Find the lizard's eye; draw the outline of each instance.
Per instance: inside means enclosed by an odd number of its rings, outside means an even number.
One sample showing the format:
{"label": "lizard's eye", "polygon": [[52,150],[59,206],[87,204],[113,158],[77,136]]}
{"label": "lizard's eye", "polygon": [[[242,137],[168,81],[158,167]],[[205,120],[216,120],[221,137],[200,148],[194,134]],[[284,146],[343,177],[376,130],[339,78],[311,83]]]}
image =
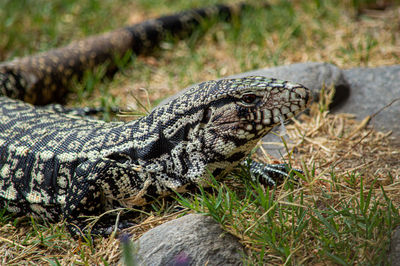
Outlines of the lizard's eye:
{"label": "lizard's eye", "polygon": [[243,102],[247,104],[251,104],[255,103],[256,99],[257,101],[257,96],[254,94],[247,94],[243,95],[241,99],[242,99]]}

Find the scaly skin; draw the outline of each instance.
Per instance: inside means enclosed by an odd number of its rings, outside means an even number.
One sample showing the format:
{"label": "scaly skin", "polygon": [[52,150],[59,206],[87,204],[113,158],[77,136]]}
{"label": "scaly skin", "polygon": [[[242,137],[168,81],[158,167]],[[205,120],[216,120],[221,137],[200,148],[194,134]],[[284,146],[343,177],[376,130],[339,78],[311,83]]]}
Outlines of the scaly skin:
{"label": "scaly skin", "polygon": [[121,206],[128,207],[143,205],[156,198],[167,195],[174,191],[182,192],[197,184],[206,184],[210,172],[218,179],[222,178],[243,161],[260,139],[279,123],[281,117],[285,120],[297,114],[306,107],[310,96],[309,90],[299,84],[262,77],[249,77],[240,79],[228,79],[201,83],[167,104],[157,108],[148,115],[131,122],[107,122],[80,119],[40,109],[26,103],[0,96],[0,195],[2,206],[8,205],[8,210],[22,215],[31,214],[54,220],[63,218],[82,227],[78,216],[96,214]]}

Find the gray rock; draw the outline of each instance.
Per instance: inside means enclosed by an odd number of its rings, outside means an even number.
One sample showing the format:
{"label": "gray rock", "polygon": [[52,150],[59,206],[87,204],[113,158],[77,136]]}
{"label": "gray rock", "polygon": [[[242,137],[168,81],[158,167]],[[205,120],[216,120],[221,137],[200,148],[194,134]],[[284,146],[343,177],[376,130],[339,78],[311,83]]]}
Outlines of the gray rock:
{"label": "gray rock", "polygon": [[390,248],[389,255],[389,261],[390,261],[392,266],[400,266],[400,227],[397,227],[394,231],[393,235],[392,235]]}
{"label": "gray rock", "polygon": [[[400,65],[392,66],[373,68],[355,68],[342,71],[344,76],[351,88],[351,92],[348,98],[339,106],[334,109],[334,112],[343,112],[356,114],[358,119],[360,120],[369,115],[372,115],[383,107],[390,103],[394,99],[400,97]],[[378,114],[371,122],[378,130],[392,130],[394,136],[400,136],[400,101],[398,101]]]}
{"label": "gray rock", "polygon": [[166,223],[156,227],[147,232],[136,242],[139,248],[137,256],[138,256],[139,265],[242,265],[242,257],[241,253],[243,248],[236,238],[223,230],[212,218],[196,214],[190,214],[180,218]]}

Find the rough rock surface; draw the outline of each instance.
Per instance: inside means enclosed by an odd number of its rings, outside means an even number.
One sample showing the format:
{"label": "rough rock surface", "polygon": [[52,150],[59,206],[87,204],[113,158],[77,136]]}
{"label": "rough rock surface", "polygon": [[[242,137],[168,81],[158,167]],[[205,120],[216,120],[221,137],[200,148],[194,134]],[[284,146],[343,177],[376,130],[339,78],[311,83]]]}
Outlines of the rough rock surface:
{"label": "rough rock surface", "polygon": [[389,261],[390,261],[392,266],[399,266],[400,264],[400,227],[397,227],[394,232],[391,239],[390,251],[389,252]]}
{"label": "rough rock surface", "polygon": [[[368,115],[372,115],[396,98],[400,98],[400,65],[392,66],[373,68],[355,68],[343,71],[344,76],[351,88],[349,98],[334,110],[336,112],[343,112],[356,114],[358,119],[362,119]],[[394,136],[400,137],[400,100],[399,100],[378,114],[371,122],[377,129],[384,130],[392,130]]]}
{"label": "rough rock surface", "polygon": [[235,237],[222,230],[220,226],[212,218],[196,214],[190,214],[180,218],[166,223],[154,228],[147,232],[136,242],[139,248],[137,256],[140,265],[238,265],[242,265],[242,246]]}
{"label": "rough rock surface", "polygon": [[[332,64],[322,63],[301,63],[291,65],[257,70],[235,75],[235,77],[240,77],[250,75],[262,75],[276,77],[281,79],[285,79],[300,83],[313,90],[314,94],[318,93],[323,85],[329,86],[335,84],[336,94],[331,107],[335,113],[354,113],[360,121],[367,116],[372,115],[395,99],[400,98],[400,65],[371,68],[354,68],[345,70],[341,70]],[[394,136],[400,137],[400,99],[380,112],[371,122],[378,130],[392,130]]]}

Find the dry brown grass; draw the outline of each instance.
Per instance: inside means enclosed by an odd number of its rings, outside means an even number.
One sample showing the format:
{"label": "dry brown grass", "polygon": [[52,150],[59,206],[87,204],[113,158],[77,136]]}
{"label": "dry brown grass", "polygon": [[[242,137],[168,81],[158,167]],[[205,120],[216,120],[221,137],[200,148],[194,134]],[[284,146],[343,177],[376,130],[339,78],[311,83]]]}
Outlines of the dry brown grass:
{"label": "dry brown grass", "polygon": [[[392,183],[392,181],[387,179],[390,173],[394,180],[400,179],[400,151],[397,137],[393,136],[391,131],[385,132],[376,131],[369,123],[374,114],[365,118],[361,121],[355,120],[355,116],[351,114],[330,114],[329,111],[320,111],[322,105],[312,104],[310,115],[305,115],[301,116],[302,122],[295,120],[293,125],[288,126],[288,133],[291,139],[301,142],[301,146],[296,147],[306,165],[311,165],[316,162],[316,167],[322,172],[318,175],[322,177],[332,170],[339,176],[345,176],[352,171],[356,171],[371,180],[377,177],[382,184]],[[396,202],[400,203],[395,197],[392,198]]]}
{"label": "dry brown grass", "polygon": [[[330,172],[334,172],[338,180],[346,180],[350,173],[354,172],[363,177],[365,184],[372,185],[372,182],[377,181],[374,185],[378,191],[381,184],[393,202],[400,205],[400,200],[397,195],[400,190],[400,145],[395,141],[399,138],[392,136],[392,131],[384,132],[376,131],[369,123],[371,116],[366,117],[361,121],[355,120],[355,116],[351,114],[330,114],[329,111],[320,111],[321,105],[312,104],[310,115],[301,115],[302,122],[294,119],[294,124],[288,126],[287,130],[290,137],[293,141],[302,144],[295,146],[301,157],[304,164],[310,166],[314,164],[318,170],[316,176],[309,185],[318,189],[320,185],[325,186],[330,183]],[[343,199],[344,196],[351,197],[357,196],[358,191],[356,189],[359,185],[359,180],[351,186],[350,182],[347,186],[347,194],[336,195]],[[324,189],[330,190],[330,188],[324,187]]]}

